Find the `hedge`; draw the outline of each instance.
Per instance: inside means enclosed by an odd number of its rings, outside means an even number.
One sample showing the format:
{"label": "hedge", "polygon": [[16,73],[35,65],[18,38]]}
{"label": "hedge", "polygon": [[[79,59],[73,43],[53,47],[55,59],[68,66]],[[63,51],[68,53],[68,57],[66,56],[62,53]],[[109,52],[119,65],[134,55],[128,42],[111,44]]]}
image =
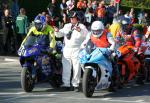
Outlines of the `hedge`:
{"label": "hedge", "polygon": [[47,5],[49,4],[49,0],[18,0],[19,4],[19,7],[22,8],[22,7],[26,9],[26,14],[28,17],[30,22],[31,21],[32,21],[37,14],[41,13],[41,12],[46,10]]}

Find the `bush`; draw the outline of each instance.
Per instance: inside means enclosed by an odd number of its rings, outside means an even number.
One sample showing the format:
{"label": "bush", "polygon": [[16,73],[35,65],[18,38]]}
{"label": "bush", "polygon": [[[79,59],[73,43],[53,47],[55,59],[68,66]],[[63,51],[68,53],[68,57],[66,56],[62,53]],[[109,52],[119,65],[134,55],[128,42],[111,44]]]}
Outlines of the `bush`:
{"label": "bush", "polygon": [[133,26],[136,30],[137,29],[142,33],[144,29],[145,26],[141,24],[133,24]]}

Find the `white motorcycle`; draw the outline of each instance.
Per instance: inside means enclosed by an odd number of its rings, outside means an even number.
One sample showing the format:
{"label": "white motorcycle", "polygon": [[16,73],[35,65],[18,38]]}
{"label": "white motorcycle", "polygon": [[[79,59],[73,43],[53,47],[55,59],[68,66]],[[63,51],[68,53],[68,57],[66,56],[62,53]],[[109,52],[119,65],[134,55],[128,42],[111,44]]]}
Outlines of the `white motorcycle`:
{"label": "white motorcycle", "polygon": [[108,62],[107,56],[109,56],[109,54],[108,49],[104,48],[96,48],[92,50],[87,48],[91,48],[90,46],[86,46],[86,48],[80,51],[79,55],[80,61],[80,63],[84,72],[82,82],[82,86],[83,92],[86,97],[91,97],[96,89],[97,90],[105,89],[109,88],[111,83],[112,67],[111,63]]}

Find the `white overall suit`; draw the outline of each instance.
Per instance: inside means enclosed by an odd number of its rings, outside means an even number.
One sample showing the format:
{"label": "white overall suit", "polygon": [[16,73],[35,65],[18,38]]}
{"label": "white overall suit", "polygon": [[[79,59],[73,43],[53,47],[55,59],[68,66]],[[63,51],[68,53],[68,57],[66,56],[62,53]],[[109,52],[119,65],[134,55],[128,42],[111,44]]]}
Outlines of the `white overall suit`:
{"label": "white overall suit", "polygon": [[80,27],[80,32],[76,31],[78,30],[73,30],[72,35],[71,33],[71,38],[69,39],[67,39],[66,35],[68,34],[72,27],[72,24],[71,23],[65,24],[64,27],[57,32],[55,32],[56,37],[60,37],[64,36],[64,42],[65,44],[63,50],[63,56],[62,60],[63,66],[63,72],[62,76],[63,82],[64,83],[63,86],[68,87],[70,87],[70,82],[71,70],[73,66],[73,73],[72,84],[74,87],[78,87],[79,85],[81,73],[81,68],[79,62],[78,56],[80,49],[80,47],[82,43],[85,39],[86,37],[86,33],[87,35],[88,31],[84,25],[80,23],[75,23],[77,24],[73,27],[75,28],[76,26]]}

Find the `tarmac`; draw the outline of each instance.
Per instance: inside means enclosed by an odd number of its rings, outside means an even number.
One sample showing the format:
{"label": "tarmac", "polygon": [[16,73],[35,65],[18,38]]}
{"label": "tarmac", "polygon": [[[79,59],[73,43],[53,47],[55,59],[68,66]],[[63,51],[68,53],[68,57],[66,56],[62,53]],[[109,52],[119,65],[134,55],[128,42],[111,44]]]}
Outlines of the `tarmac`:
{"label": "tarmac", "polygon": [[0,56],[0,61],[19,61],[19,57],[17,56]]}

